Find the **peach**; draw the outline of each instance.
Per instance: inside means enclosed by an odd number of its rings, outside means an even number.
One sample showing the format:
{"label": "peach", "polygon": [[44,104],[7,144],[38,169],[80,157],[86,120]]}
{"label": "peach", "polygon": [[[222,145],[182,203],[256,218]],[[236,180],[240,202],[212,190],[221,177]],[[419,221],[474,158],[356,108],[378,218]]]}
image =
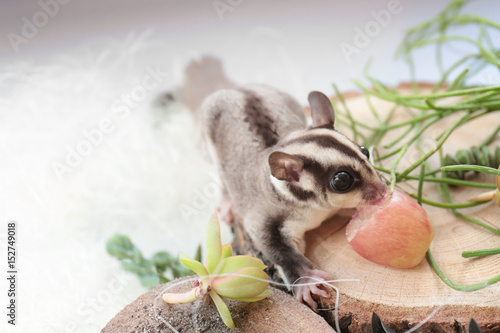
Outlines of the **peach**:
{"label": "peach", "polygon": [[348,224],[346,228],[346,238],[351,247],[361,256],[368,260],[378,264],[395,268],[411,268],[419,264],[424,258],[434,236],[434,229],[425,210],[413,199],[402,191],[397,189],[392,193],[386,193],[385,197],[372,205],[361,207]]}

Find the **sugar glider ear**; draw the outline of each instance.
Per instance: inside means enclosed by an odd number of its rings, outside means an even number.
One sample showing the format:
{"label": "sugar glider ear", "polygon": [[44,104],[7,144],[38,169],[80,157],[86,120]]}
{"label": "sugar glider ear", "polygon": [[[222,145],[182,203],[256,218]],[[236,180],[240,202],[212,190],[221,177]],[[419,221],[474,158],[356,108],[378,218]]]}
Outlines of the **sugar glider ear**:
{"label": "sugar glider ear", "polygon": [[308,100],[311,108],[312,124],[313,127],[329,127],[334,128],[334,117],[335,119],[334,110],[332,104],[328,97],[322,93],[317,91],[311,91],[308,96]]}
{"label": "sugar glider ear", "polygon": [[269,163],[271,170],[271,174],[276,178],[280,180],[295,181],[299,181],[301,173],[303,169],[303,161],[300,159],[292,155],[282,152],[276,151],[269,155]]}

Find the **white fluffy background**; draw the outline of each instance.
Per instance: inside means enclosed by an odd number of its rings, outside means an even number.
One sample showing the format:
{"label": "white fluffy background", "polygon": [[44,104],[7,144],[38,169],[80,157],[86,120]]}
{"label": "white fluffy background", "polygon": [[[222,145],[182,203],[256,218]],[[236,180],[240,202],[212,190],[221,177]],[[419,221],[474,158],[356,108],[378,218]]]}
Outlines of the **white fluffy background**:
{"label": "white fluffy background", "polygon": [[[128,235],[148,255],[165,248],[175,254],[181,251],[192,256],[197,245],[203,240],[204,226],[217,201],[217,195],[212,190],[214,182],[208,174],[214,168],[205,162],[196,147],[194,123],[188,110],[177,104],[166,109],[155,107],[155,99],[174,82],[174,68],[165,68],[165,64],[177,64],[176,59],[165,59],[169,46],[137,36],[122,41],[83,47],[68,55],[56,57],[51,65],[20,63],[6,67],[2,88],[0,134],[2,160],[0,171],[2,176],[0,206],[3,216],[18,222],[18,264],[19,270],[18,329],[23,332],[97,332],[121,309],[145,291],[131,274],[123,273],[118,262],[106,254],[105,240],[117,232]],[[88,141],[83,132],[97,128],[104,117],[112,120],[113,130],[102,138],[72,171],[58,176],[53,167],[54,161],[64,164],[70,147],[77,150],[82,141]],[[114,113],[113,107],[123,94],[130,94],[148,74],[147,69],[157,67],[169,74],[160,85],[126,115]],[[192,203],[197,191],[205,193],[206,202]],[[193,213],[186,218],[182,213],[182,206],[193,207]]]}

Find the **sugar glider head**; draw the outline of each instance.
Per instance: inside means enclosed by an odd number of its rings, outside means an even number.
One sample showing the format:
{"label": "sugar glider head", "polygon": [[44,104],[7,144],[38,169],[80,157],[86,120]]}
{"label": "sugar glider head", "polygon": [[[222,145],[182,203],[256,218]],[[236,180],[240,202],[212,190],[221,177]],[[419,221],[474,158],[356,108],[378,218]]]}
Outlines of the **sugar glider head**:
{"label": "sugar glider head", "polygon": [[358,145],[334,129],[334,111],[330,101],[323,93],[312,91],[308,98],[311,108],[312,126],[306,130],[293,134],[280,143],[268,158],[272,182],[278,193],[288,200],[319,208],[330,209],[339,208],[353,208],[373,202],[382,198],[387,188],[369,161],[369,154],[366,148]]}

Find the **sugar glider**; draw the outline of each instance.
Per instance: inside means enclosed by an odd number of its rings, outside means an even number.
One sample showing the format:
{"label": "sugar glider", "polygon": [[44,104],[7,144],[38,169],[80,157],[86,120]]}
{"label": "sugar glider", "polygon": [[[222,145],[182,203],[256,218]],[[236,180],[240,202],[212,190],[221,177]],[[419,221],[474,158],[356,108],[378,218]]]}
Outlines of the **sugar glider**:
{"label": "sugar glider", "polygon": [[314,282],[309,286],[294,286],[294,294],[298,300],[317,310],[312,294],[326,297],[327,293],[316,282],[332,278],[329,273],[316,269],[310,260],[304,256],[305,249],[304,232],[317,227],[326,219],[342,210],[355,208],[380,199],[386,191],[386,186],[368,160],[368,150],[356,144],[334,129],[334,111],[330,100],[322,93],[313,90],[308,97],[311,110],[312,125],[308,126],[304,109],[292,96],[269,86],[261,85],[237,85],[225,77],[219,60],[210,56],[190,62],[185,71],[185,81],[182,89],[183,101],[193,110],[211,152],[211,158],[218,164],[224,186],[221,204],[218,209],[220,218],[232,223],[232,212],[240,216],[247,231],[255,244],[268,260],[280,266],[288,282],[292,284],[304,276],[312,277],[300,279],[298,283]]}

